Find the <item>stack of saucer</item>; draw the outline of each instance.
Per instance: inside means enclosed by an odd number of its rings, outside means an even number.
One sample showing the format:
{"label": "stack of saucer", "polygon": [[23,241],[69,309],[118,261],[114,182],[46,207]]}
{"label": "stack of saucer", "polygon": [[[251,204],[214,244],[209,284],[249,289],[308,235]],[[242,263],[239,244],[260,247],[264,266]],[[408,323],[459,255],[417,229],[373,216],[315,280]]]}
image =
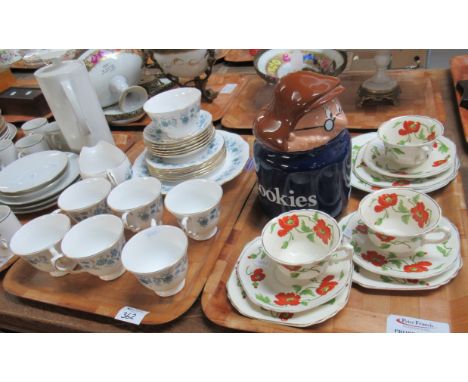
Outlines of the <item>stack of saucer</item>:
{"label": "stack of saucer", "polygon": [[13,124],[9,123],[7,123],[3,116],[0,113],[0,140],[11,140],[15,137],[17,133],[17,129],[16,128]]}
{"label": "stack of saucer", "polygon": [[387,121],[380,126],[377,133],[363,134],[352,139],[353,150],[351,183],[353,187],[369,192],[383,188],[392,187],[411,188],[427,193],[442,188],[456,177],[460,164],[457,154],[455,144],[449,139],[443,136],[443,125],[437,120],[422,116],[402,116]]}
{"label": "stack of saucer", "polygon": [[336,221],[325,213],[313,210],[299,210],[287,212],[273,219],[264,227],[261,237],[256,238],[245,246],[227,284],[228,296],[233,306],[242,314],[248,317],[290,326],[303,327],[320,323],[337,314],[347,303],[351,287],[352,265],[350,260],[353,250],[350,245],[341,245],[341,231]]}
{"label": "stack of saucer", "polygon": [[34,153],[26,156],[13,162],[4,168],[0,173],[0,203],[7,205],[17,214],[22,214],[40,211],[51,207],[55,205],[60,194],[63,190],[79,178],[79,172],[78,157],[76,154],[50,150]]}
{"label": "stack of saucer", "polygon": [[361,201],[358,211],[342,219],[340,225],[344,235],[350,242],[353,247],[353,260],[355,267],[353,282],[370,289],[394,290],[425,290],[434,289],[446,284],[457,275],[462,266],[462,260],[460,252],[460,238],[456,227],[446,218],[442,217],[440,208],[436,202],[425,194],[410,189],[388,188],[368,195]]}

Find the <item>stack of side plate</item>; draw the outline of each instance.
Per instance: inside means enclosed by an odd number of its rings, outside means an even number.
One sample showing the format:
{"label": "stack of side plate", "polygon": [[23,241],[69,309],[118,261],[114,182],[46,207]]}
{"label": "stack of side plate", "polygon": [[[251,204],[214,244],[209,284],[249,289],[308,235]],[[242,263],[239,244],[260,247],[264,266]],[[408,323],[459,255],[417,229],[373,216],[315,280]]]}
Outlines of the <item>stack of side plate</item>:
{"label": "stack of side plate", "polygon": [[54,206],[61,192],[79,178],[79,174],[78,155],[71,153],[65,153],[58,151],[49,150],[32,154],[19,159],[5,167],[0,173],[0,203],[10,206],[13,212],[17,214],[21,214],[37,212]]}
{"label": "stack of side plate", "polygon": [[16,128],[13,124],[6,122],[6,121],[2,115],[0,113],[0,140],[6,140],[10,139],[11,140],[15,137],[17,133],[17,129]]}

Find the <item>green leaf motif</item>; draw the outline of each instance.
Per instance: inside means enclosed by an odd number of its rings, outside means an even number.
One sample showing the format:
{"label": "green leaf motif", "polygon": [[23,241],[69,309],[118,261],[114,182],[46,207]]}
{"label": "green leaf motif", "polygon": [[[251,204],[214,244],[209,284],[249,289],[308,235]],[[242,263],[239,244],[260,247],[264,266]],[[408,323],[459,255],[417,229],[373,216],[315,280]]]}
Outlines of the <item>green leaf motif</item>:
{"label": "green leaf motif", "polygon": [[416,252],[415,256],[418,257],[424,257],[426,254],[427,253],[423,251],[420,251]]}
{"label": "green leaf motif", "polygon": [[250,259],[256,259],[257,258],[257,254],[252,254],[247,257]]}
{"label": "green leaf motif", "polygon": [[308,302],[306,301],[301,301],[301,304],[305,306],[309,305],[308,304]]}
{"label": "green leaf motif", "polygon": [[380,249],[387,249],[391,247],[391,245],[387,243],[383,244],[381,244],[380,247]]}
{"label": "green leaf motif", "polygon": [[409,222],[410,215],[402,215],[401,220],[402,218],[402,221],[406,224],[410,223]]}
{"label": "green leaf motif", "polygon": [[314,242],[315,240],[315,235],[312,233],[311,233],[307,235],[307,239],[310,241]]}
{"label": "green leaf motif", "polygon": [[275,227],[277,223],[273,223],[270,228],[270,233],[273,233]]}
{"label": "green leaf motif", "polygon": [[415,204],[419,202],[420,197],[419,193],[418,195],[415,195],[412,199],[413,203],[415,203]]}
{"label": "green leaf motif", "polygon": [[340,273],[339,278],[340,280],[343,279],[344,275],[344,271],[342,270]]}
{"label": "green leaf motif", "polygon": [[403,155],[404,153],[401,149],[397,148],[392,148],[392,151],[397,154],[399,155]]}
{"label": "green leaf motif", "polygon": [[256,297],[255,298],[260,301],[267,304],[270,304],[271,302],[270,298],[268,296],[260,295],[262,294],[258,294],[254,296]]}
{"label": "green leaf motif", "polygon": [[445,257],[449,256],[448,255],[448,251],[443,247],[439,245],[435,248]]}
{"label": "green leaf motif", "polygon": [[398,211],[404,213],[409,213],[409,211],[404,205],[403,201],[401,199],[398,205]]}
{"label": "green leaf motif", "polygon": [[375,222],[375,225],[381,225],[383,221],[383,218],[382,217],[378,218]]}
{"label": "green leaf motif", "polygon": [[306,225],[304,221],[302,219],[301,223],[301,227],[302,231],[307,232],[312,232],[312,229]]}
{"label": "green leaf motif", "polygon": [[315,295],[312,290],[308,289],[304,289],[300,294],[301,295],[308,295],[315,296]]}
{"label": "green leaf motif", "polygon": [[381,275],[380,277],[383,282],[390,283],[392,282],[392,279],[391,278],[387,276]]}
{"label": "green leaf motif", "polygon": [[449,147],[440,141],[438,141],[439,146],[438,147],[438,151],[442,153],[447,153],[449,151]]}
{"label": "green leaf motif", "polygon": [[300,293],[298,292],[303,288],[299,285],[293,285],[292,287],[296,293]]}
{"label": "green leaf motif", "polygon": [[392,252],[390,254],[389,252],[388,259],[393,259],[397,258],[396,254]]}
{"label": "green leaf motif", "polygon": [[399,268],[401,268],[402,263],[401,260],[396,259],[392,259],[388,261],[390,262]]}
{"label": "green leaf motif", "polygon": [[282,249],[286,249],[288,247],[289,243],[289,241],[285,241],[282,245],[281,247]]}
{"label": "green leaf motif", "polygon": [[336,302],[336,298],[334,298],[332,299],[325,304],[332,305]]}
{"label": "green leaf motif", "polygon": [[296,272],[292,273],[290,275],[291,278],[295,278],[299,277],[300,273]]}

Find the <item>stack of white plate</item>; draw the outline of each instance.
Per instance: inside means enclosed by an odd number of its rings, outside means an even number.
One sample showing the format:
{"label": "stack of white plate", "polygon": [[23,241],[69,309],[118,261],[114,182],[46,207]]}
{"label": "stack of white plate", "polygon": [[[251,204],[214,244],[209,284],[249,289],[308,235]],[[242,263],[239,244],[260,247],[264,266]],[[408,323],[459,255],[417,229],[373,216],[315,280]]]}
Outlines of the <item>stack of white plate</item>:
{"label": "stack of white plate", "polygon": [[0,140],[6,140],[10,139],[11,140],[15,137],[17,133],[17,129],[16,128],[13,124],[9,123],[7,123],[3,116],[0,113]]}
{"label": "stack of white plate", "polygon": [[0,203],[10,206],[13,212],[17,214],[23,214],[36,212],[53,207],[56,203],[61,192],[79,178],[79,174],[78,155],[71,153],[67,153],[51,150],[34,153],[12,162],[0,172]]}
{"label": "stack of white plate", "polygon": [[437,139],[427,161],[417,166],[405,170],[405,172],[400,171],[387,161],[383,144],[377,137],[377,133],[369,133],[357,136],[352,139],[352,164],[351,185],[356,188],[367,192],[371,192],[383,188],[393,187],[410,188],[426,193],[437,190],[447,185],[456,177],[460,164],[455,145],[451,140],[446,137],[442,136]]}

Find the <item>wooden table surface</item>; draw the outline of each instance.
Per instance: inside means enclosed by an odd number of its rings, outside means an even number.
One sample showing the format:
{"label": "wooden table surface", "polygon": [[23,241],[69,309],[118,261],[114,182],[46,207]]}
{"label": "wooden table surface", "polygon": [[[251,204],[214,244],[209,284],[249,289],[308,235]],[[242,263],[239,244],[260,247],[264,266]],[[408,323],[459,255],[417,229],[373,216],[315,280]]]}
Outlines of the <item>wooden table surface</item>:
{"label": "wooden table surface", "polygon": [[[17,298],[6,293],[0,285],[0,330],[28,332],[227,332],[231,331],[210,322],[203,314],[199,298],[189,310],[176,320],[170,323],[158,326],[137,326],[114,320],[93,315],[69,310]],[[468,159],[466,154],[465,139],[458,118],[452,83],[449,70],[432,70],[431,75],[441,87],[446,115],[445,135],[456,143],[461,162],[461,170],[466,203],[468,186]],[[222,66],[217,68],[217,72],[242,71],[253,73],[253,68],[249,67],[241,68],[237,67],[231,68]],[[132,132],[137,139],[141,136],[141,132]],[[5,271],[0,276],[1,283],[5,275]]]}

